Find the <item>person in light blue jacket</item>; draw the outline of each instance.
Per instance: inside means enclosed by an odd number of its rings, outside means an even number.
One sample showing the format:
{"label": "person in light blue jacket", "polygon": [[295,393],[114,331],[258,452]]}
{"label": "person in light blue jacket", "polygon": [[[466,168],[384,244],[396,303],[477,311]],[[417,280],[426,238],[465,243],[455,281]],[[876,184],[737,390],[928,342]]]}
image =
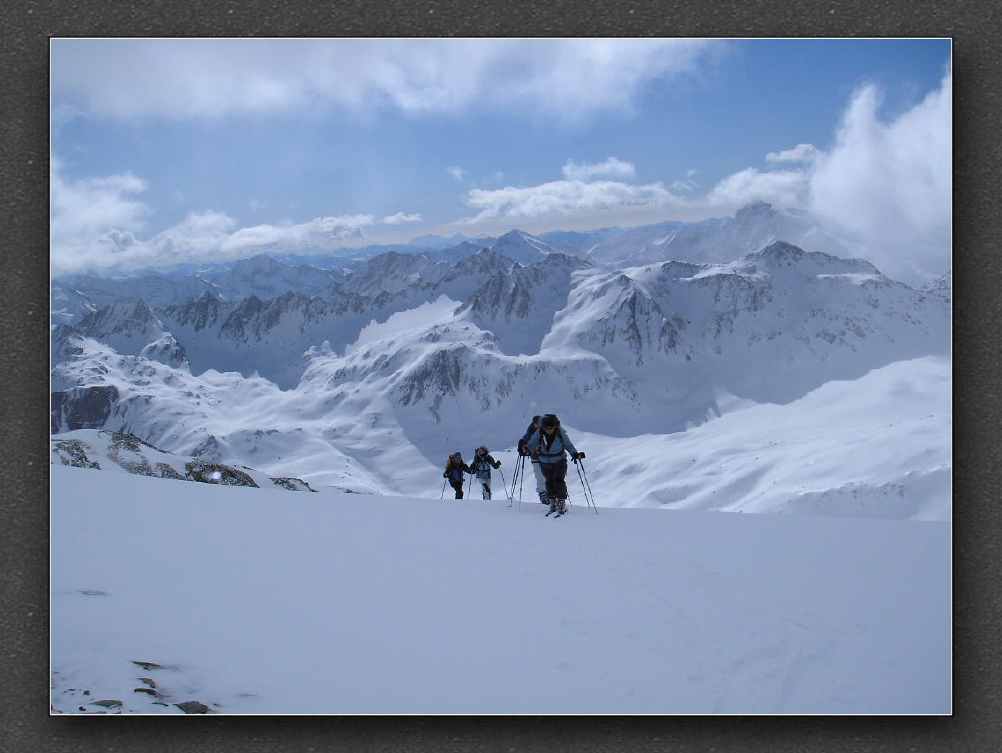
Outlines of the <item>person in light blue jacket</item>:
{"label": "person in light blue jacket", "polygon": [[575,462],[585,457],[584,453],[578,451],[560,425],[558,417],[553,414],[547,414],[542,417],[539,430],[532,435],[527,442],[526,446],[532,458],[538,458],[546,483],[547,495],[550,501],[550,512],[565,513],[568,493],[565,479],[567,470],[566,452]]}
{"label": "person in light blue jacket", "polygon": [[[533,470],[536,484],[536,491],[541,503],[548,506],[550,503],[546,490],[546,481],[541,469],[538,457],[531,457],[531,466]],[[540,428],[541,415],[534,416],[523,437],[518,440],[517,447],[517,451],[520,456],[529,456],[530,454],[527,448],[528,441],[534,433],[538,432]]]}

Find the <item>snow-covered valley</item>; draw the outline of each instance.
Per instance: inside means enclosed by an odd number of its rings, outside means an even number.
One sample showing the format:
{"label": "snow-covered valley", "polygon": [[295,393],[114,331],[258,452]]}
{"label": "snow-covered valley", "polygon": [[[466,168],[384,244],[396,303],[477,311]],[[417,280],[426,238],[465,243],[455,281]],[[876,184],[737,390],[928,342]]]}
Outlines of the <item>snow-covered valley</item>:
{"label": "snow-covered valley", "polygon": [[52,708],[65,713],[168,713],[196,712],[249,713],[944,713],[950,712],[950,526],[945,523],[618,509],[546,519],[540,505],[365,496],[322,489],[314,495],[193,483],[53,465],[52,540]]}

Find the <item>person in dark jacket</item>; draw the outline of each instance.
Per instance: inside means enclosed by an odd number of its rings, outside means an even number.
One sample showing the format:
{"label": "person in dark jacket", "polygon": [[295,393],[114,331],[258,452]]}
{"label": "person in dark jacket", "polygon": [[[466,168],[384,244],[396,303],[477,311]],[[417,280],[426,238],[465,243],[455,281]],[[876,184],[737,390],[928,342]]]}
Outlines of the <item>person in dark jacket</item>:
{"label": "person in dark jacket", "polygon": [[463,499],[463,495],[464,473],[469,474],[473,473],[470,467],[463,461],[461,453],[458,451],[449,456],[443,475],[451,485],[455,492],[455,499],[459,500]]}
{"label": "person in dark jacket", "polygon": [[566,513],[567,488],[565,480],[567,469],[565,451],[575,462],[585,457],[584,453],[578,451],[560,426],[559,418],[552,414],[542,416],[539,431],[533,434],[527,442],[527,448],[532,456],[538,457],[547,486],[547,493],[550,499],[550,512]]}
{"label": "person in dark jacket", "polygon": [[500,467],[501,463],[493,458],[486,447],[482,446],[475,450],[474,454],[474,458],[469,467],[471,471],[478,479],[482,486],[482,496],[485,501],[491,501],[491,468],[496,469]]}
{"label": "person in dark jacket", "polygon": [[538,457],[531,456],[527,448],[528,441],[534,433],[539,432],[540,426],[541,416],[535,415],[522,438],[518,441],[518,454],[525,456],[530,456],[530,459],[536,483],[536,490],[541,503],[545,505],[550,504],[546,489],[546,480],[541,469]]}

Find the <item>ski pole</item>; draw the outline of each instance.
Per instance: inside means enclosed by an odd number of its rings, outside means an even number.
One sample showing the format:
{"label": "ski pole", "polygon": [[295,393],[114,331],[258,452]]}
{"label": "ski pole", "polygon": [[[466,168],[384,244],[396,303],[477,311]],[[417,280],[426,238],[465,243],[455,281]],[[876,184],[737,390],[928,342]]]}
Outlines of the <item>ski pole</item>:
{"label": "ski pole", "polygon": [[[521,458],[522,461],[521,466],[521,470],[519,480],[519,510],[521,509],[522,499],[522,485],[523,487],[525,469],[526,459],[524,455]],[[512,496],[514,497],[514,484],[513,486]]]}
{"label": "ski pole", "polygon": [[598,510],[594,500],[594,497],[583,466],[583,461],[579,459],[576,464],[580,481],[581,481],[584,494],[586,501],[592,508],[595,514],[598,515]]}
{"label": "ski pole", "polygon": [[440,500],[444,500],[444,491],[446,486],[447,480],[448,479],[444,479],[443,482],[442,490],[440,494]]}
{"label": "ski pole", "polygon": [[581,464],[581,470],[585,485],[588,491],[588,496],[593,509],[597,516],[599,513],[592,489],[589,482],[586,471],[583,465],[583,461],[579,461]]}
{"label": "ski pole", "polygon": [[508,498],[513,503],[515,493],[515,489],[524,471],[524,456],[519,455],[516,459],[515,467],[512,484]]}
{"label": "ski pole", "polygon": [[507,485],[506,481],[505,476],[501,467],[499,467],[498,470],[502,477],[503,487],[505,491],[508,498],[509,504],[506,506],[511,507],[512,505],[511,496],[507,494]]}
{"label": "ski pole", "polygon": [[519,510],[521,507],[523,496],[524,469],[525,463],[525,458],[523,455],[523,470],[522,474],[520,478],[519,487]]}

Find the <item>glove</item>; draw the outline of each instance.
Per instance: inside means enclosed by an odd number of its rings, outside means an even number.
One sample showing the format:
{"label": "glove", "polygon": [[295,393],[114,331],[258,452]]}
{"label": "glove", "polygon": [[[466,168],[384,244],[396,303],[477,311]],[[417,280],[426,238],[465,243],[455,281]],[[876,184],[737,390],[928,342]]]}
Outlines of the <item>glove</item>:
{"label": "glove", "polygon": [[446,472],[443,473],[443,478],[448,478],[448,473]]}
{"label": "glove", "polygon": [[523,456],[528,455],[527,442],[524,440],[520,440],[517,447],[517,451],[519,455]]}
{"label": "glove", "polygon": [[500,468],[501,464],[499,460],[498,462],[495,463],[493,467],[496,468],[494,469]]}

